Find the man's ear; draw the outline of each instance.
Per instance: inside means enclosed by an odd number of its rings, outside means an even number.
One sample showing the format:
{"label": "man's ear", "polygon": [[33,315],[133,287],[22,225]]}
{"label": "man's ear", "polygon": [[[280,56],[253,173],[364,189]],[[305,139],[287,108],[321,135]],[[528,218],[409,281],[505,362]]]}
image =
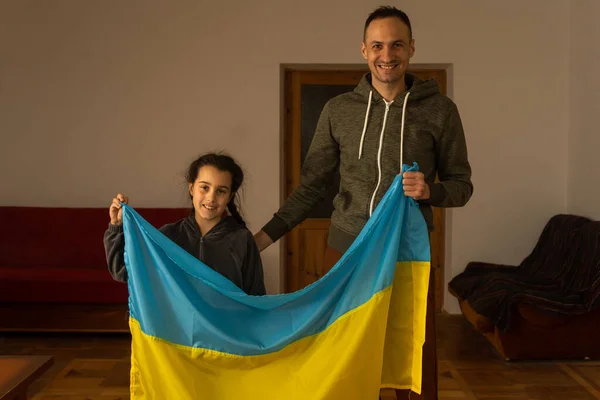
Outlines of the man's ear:
{"label": "man's ear", "polygon": [[415,50],[415,39],[411,39],[410,44],[410,51],[409,58],[412,58],[414,56]]}
{"label": "man's ear", "polygon": [[365,43],[363,42],[365,41],[361,42],[361,53],[364,59],[367,60],[367,49]]}

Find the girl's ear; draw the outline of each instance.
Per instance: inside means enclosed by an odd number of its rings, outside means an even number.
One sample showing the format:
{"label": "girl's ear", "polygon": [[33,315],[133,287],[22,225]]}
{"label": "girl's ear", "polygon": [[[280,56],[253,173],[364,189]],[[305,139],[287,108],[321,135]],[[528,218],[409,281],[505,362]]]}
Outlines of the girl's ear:
{"label": "girl's ear", "polygon": [[189,183],[188,186],[189,193],[192,198],[193,196],[193,183]]}

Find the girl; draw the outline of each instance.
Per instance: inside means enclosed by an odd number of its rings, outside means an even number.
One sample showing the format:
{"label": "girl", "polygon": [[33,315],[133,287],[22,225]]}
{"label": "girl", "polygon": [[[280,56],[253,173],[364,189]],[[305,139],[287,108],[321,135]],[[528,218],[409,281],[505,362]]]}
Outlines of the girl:
{"label": "girl", "polygon": [[[177,222],[163,226],[160,231],[185,250],[213,269],[229,279],[249,295],[265,295],[263,271],[260,255],[252,235],[238,211],[236,204],[237,193],[243,181],[243,171],[231,157],[219,154],[209,153],[198,158],[188,168],[186,178],[193,205],[193,214]],[[119,193],[113,200],[109,210],[110,224],[103,238],[109,271],[115,280],[127,282],[127,273],[124,263],[124,240],[121,203],[128,204],[128,198]],[[225,214],[227,209],[230,215]]]}

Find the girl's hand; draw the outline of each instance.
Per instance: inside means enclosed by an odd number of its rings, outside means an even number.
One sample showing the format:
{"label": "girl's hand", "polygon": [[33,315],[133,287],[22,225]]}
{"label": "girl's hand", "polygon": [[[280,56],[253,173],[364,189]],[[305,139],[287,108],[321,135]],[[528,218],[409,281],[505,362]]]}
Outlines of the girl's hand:
{"label": "girl's hand", "polygon": [[113,225],[122,225],[122,207],[121,203],[128,204],[128,197],[126,197],[120,193],[113,199],[109,209],[110,223]]}

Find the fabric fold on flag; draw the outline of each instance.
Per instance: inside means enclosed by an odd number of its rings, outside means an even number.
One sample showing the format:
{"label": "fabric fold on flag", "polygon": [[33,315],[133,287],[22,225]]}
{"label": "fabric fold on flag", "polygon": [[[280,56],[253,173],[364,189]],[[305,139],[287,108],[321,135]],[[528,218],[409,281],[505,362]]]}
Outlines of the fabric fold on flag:
{"label": "fabric fold on flag", "polygon": [[[422,348],[425,336],[425,319],[430,266],[429,233],[417,203],[403,194],[401,175],[395,179],[371,217],[353,244],[329,273],[316,282],[294,293],[263,296],[249,296],[230,281],[182,249],[146,221],[128,205],[122,205],[125,240],[125,262],[128,273],[130,324],[132,342],[130,391],[132,399],[209,399],[213,400],[246,399],[377,399],[381,387],[408,389],[421,393]],[[416,165],[403,170],[418,171]]]}

